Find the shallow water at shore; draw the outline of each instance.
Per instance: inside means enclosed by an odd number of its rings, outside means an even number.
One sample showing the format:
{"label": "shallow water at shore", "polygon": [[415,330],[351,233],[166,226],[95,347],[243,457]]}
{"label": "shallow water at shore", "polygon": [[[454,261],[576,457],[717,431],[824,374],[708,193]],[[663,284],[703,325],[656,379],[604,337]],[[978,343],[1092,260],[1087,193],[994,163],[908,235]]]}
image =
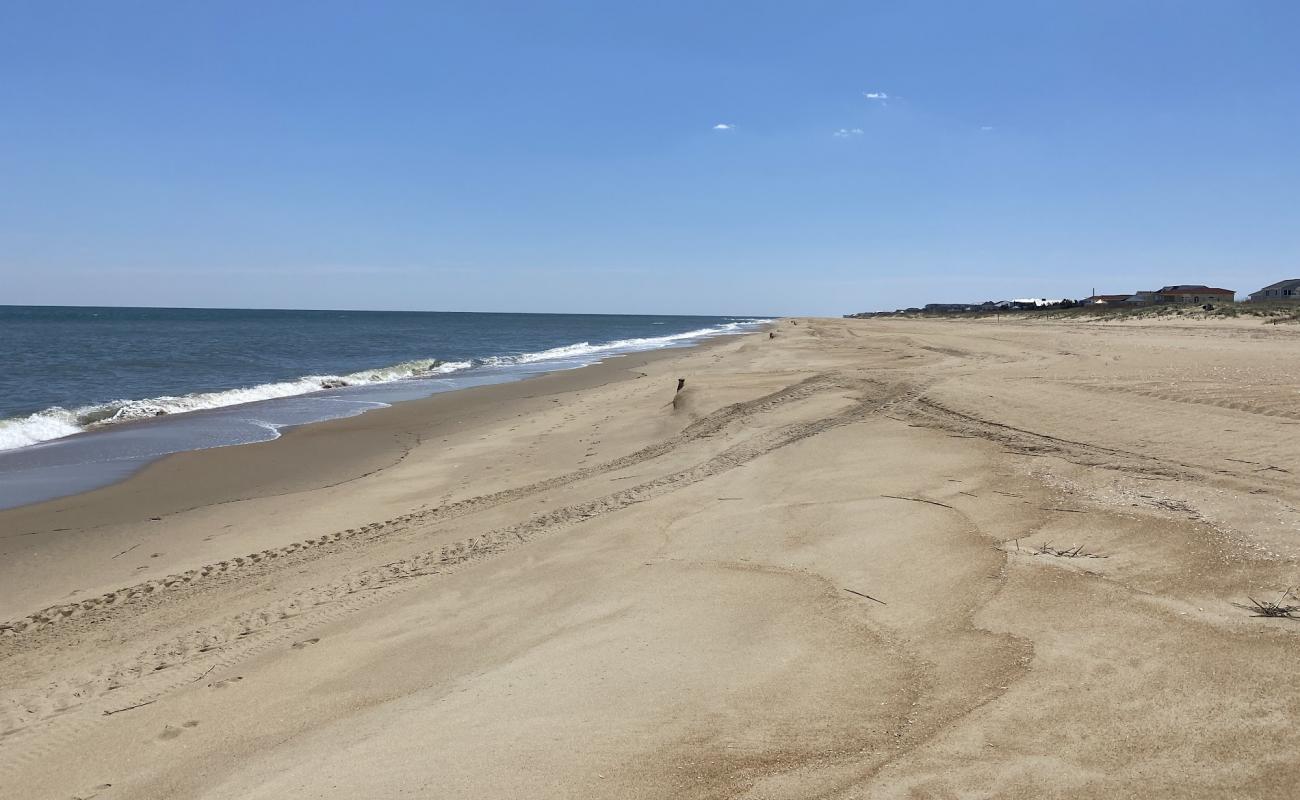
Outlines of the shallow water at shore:
{"label": "shallow water at shore", "polygon": [[[57,406],[23,417],[0,420],[17,441],[0,450],[0,509],[76,494],[118,481],[158,458],[172,453],[270,441],[290,427],[352,416],[399,402],[480,385],[525,379],[546,372],[577,368],[626,353],[686,346],[714,336],[753,330],[762,321],[715,318],[621,318],[577,317],[576,331],[588,334],[602,330],[610,337],[555,344],[561,322],[546,315],[470,315],[493,327],[474,344],[459,344],[453,361],[431,359],[401,362],[394,367],[276,380],[284,375],[252,371],[274,382],[143,400],[103,403],[69,411]],[[379,315],[379,319],[364,319],[367,326],[379,325],[398,316],[402,325],[414,324],[406,315]],[[465,336],[465,315],[422,315],[454,318],[456,335]],[[281,370],[300,372],[320,365],[310,362],[301,366],[281,365]],[[502,317],[515,318],[503,327],[516,326],[509,336],[502,332]],[[657,336],[622,336],[628,332],[661,333]],[[384,344],[383,352],[406,353],[423,343],[399,352]],[[286,312],[294,322],[307,312]],[[540,334],[536,317],[545,317]],[[95,390],[81,385],[82,393]]]}

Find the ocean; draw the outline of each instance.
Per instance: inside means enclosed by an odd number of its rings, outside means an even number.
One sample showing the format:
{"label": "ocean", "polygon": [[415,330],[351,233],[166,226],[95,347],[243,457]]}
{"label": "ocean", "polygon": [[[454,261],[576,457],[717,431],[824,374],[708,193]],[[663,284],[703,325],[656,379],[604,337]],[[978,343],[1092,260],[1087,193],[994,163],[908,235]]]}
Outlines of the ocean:
{"label": "ocean", "polygon": [[753,330],[766,320],[734,317],[59,307],[0,306],[0,509],[62,496],[120,480],[149,462],[169,453],[270,440],[288,427],[347,416],[440,392],[584,366],[619,354],[694,344],[710,337]]}

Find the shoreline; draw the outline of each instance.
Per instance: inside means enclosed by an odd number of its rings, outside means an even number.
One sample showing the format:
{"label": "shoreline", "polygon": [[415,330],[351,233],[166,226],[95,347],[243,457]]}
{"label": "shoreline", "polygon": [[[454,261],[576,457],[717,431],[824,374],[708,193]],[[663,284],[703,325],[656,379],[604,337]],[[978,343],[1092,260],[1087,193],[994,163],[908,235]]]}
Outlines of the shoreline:
{"label": "shoreline", "polygon": [[[421,402],[440,395],[471,391],[491,386],[530,381],[553,374],[588,369],[618,358],[701,346],[715,339],[738,334],[730,333],[703,337],[688,345],[672,345],[640,351],[613,352],[587,364],[546,369],[543,362],[536,371],[502,377],[470,373],[456,378],[471,380],[470,385],[448,389],[431,390],[428,395],[398,399],[370,399],[371,394],[402,390],[403,381],[399,380],[359,387],[364,393],[342,399],[359,410],[337,416],[277,426],[274,438],[184,448],[156,455],[130,456],[105,461],[101,458],[52,466],[38,465],[14,470],[12,474],[20,478],[27,472],[56,468],[74,472],[80,469],[90,469],[93,464],[120,464],[120,468],[101,467],[101,477],[67,478],[69,485],[85,484],[85,488],[72,488],[65,493],[42,497],[13,505],[0,505],[0,525],[6,512],[82,496],[119,484],[149,470],[160,462],[188,453],[270,444],[302,429],[365,416],[411,402]],[[130,436],[132,432],[148,433],[151,425],[162,424],[198,425],[205,415],[238,413],[240,409],[300,399],[311,400],[316,392],[166,415],[162,417],[130,420],[101,428],[89,429],[15,450],[0,451],[0,455],[21,458],[30,447],[79,446],[104,435]],[[750,331],[767,330],[771,322]]]}
{"label": "shoreline", "polygon": [[[621,354],[582,367],[553,371],[509,381],[447,391],[370,410],[365,413],[286,428],[278,438],[262,442],[177,452],[158,457],[120,480],[86,491],[0,510],[0,562],[42,548],[46,539],[57,538],[60,552],[69,553],[92,542],[98,551],[134,536],[131,526],[153,526],[165,530],[169,517],[229,504],[313,492],[376,476],[402,462],[420,442],[485,427],[506,415],[538,410],[558,396],[635,379],[650,365],[695,353],[706,353],[731,341],[748,339],[770,329],[766,326],[755,332],[709,338],[693,345]],[[162,556],[138,577],[166,574],[184,566],[186,561]],[[0,602],[0,621],[17,610]],[[76,591],[78,597],[108,587],[102,584]],[[61,592],[41,592],[52,603]]]}

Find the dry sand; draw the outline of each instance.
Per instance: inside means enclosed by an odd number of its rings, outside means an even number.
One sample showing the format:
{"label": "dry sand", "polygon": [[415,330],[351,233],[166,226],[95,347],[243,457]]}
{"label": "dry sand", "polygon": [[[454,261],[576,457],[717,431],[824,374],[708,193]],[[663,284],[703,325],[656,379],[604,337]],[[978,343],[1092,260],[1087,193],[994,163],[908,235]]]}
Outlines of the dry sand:
{"label": "dry sand", "polygon": [[[481,388],[299,430],[274,443],[170,457],[121,485],[0,515],[0,797],[11,798],[1043,798],[1282,798],[1300,795],[1300,620],[1261,618],[1240,606],[1300,583],[1300,369],[1297,330],[1254,324],[1024,324],[1001,321],[784,320],[774,340],[762,333],[505,386]],[[1081,548],[1075,558],[1039,552],[1042,546]]]}

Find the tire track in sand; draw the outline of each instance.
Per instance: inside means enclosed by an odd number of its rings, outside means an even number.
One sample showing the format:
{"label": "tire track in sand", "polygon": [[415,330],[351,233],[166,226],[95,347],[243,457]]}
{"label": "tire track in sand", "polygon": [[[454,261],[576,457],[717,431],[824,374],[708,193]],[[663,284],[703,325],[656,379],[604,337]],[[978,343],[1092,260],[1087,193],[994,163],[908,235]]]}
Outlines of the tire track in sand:
{"label": "tire track in sand", "polygon": [[[683,446],[716,435],[741,420],[843,385],[831,375],[819,374],[759,398],[730,405],[707,415],[689,425],[676,435],[622,457],[523,486],[468,498],[435,508],[413,512],[388,519],[225,560],[120,589],[73,603],[57,604],[0,624],[0,660],[14,652],[14,640],[54,624],[82,618],[91,612],[124,607],[156,597],[166,590],[187,587],[201,580],[297,555],[296,563],[312,549],[318,556],[331,547],[359,537],[367,541],[417,523],[432,524],[447,521],[570,485],[599,475],[624,469],[657,458]],[[103,617],[95,616],[95,623],[101,622]]]}
{"label": "tire track in sand", "polygon": [[[219,674],[238,663],[307,631],[388,599],[416,585],[420,579],[452,572],[470,563],[501,554],[536,539],[677,490],[735,468],[775,450],[848,423],[857,422],[916,392],[905,385],[885,386],[863,382],[854,386],[868,395],[837,414],[762,431],[689,468],[675,472],[597,498],[563,507],[489,532],[387,564],[360,570],[332,583],[304,589],[259,608],[223,619],[105,668],[10,699],[10,711],[0,718],[0,774],[10,774],[76,737],[110,710],[157,700],[211,672]],[[766,410],[821,391],[845,388],[845,382],[818,376],[757,400],[729,407],[729,414],[710,416],[693,425],[696,436],[705,431],[716,433],[737,417]],[[646,450],[666,452],[662,444]]]}

